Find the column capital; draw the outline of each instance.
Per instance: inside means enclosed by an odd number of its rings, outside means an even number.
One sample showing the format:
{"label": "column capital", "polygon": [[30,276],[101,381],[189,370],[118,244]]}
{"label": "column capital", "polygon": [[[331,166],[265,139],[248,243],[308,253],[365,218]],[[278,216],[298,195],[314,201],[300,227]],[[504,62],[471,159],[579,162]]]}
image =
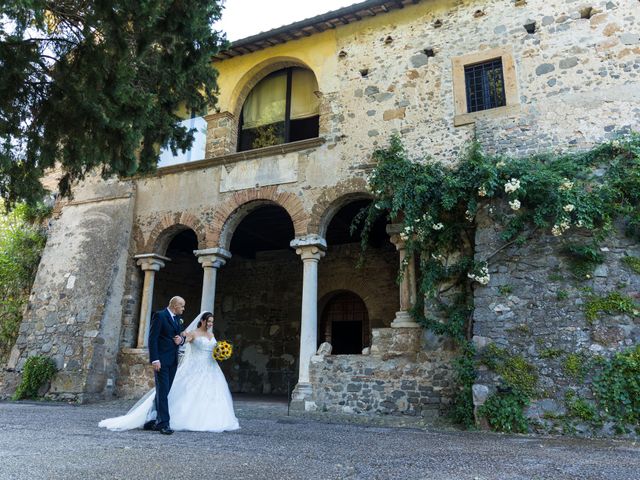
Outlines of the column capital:
{"label": "column capital", "polygon": [[325,255],[327,247],[326,239],[314,234],[295,238],[290,242],[290,246],[295,249],[296,253],[301,256],[302,260],[313,260],[317,261]]}
{"label": "column capital", "polygon": [[140,266],[143,271],[158,271],[165,266],[165,262],[171,261],[171,259],[167,257],[158,254],[152,253],[147,254],[140,254],[133,256],[136,261],[137,265]]}
{"label": "column capital", "polygon": [[401,234],[403,230],[402,224],[388,224],[386,227],[387,234],[389,234],[391,243],[393,243],[397,250],[403,250],[406,246],[406,241]]}
{"label": "column capital", "polygon": [[233,255],[226,249],[217,247],[192,251],[197,258],[199,263],[202,264],[203,268],[218,268],[224,265]]}

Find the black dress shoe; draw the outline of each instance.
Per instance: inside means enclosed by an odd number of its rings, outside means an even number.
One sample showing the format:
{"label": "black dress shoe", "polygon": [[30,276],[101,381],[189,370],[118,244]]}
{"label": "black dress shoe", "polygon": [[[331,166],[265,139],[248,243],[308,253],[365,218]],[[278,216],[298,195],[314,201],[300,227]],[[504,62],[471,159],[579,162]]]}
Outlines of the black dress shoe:
{"label": "black dress shoe", "polygon": [[170,435],[174,433],[175,432],[171,429],[167,427],[162,427],[164,428],[159,429],[159,431],[161,434]]}
{"label": "black dress shoe", "polygon": [[143,427],[144,430],[149,431],[153,431],[157,429],[155,421],[151,420],[151,421],[146,422]]}

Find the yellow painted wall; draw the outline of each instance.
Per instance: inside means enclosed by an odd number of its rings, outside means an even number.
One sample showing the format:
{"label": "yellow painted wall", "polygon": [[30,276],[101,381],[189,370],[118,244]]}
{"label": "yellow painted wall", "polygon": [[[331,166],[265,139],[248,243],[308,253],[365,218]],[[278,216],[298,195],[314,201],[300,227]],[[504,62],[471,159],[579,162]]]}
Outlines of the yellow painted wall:
{"label": "yellow painted wall", "polygon": [[338,56],[338,45],[357,37],[359,31],[371,29],[387,29],[391,26],[412,23],[418,17],[435,10],[447,11],[455,1],[449,0],[427,1],[365,19],[306,37],[247,54],[214,63],[215,68],[220,72],[218,82],[220,91],[217,106],[220,111],[231,111],[234,107],[243,86],[250,81],[258,66],[273,63],[281,60],[294,59],[308,66],[315,74],[321,91],[325,93],[339,90],[339,84],[336,75]]}

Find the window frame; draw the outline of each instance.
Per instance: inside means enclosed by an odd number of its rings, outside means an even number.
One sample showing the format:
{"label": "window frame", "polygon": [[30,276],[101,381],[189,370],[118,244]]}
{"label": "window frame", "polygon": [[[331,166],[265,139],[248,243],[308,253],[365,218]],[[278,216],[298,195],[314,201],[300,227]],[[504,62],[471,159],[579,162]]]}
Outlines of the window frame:
{"label": "window frame", "polygon": [[[299,66],[290,66],[288,67],[282,68],[269,73],[269,75],[279,72],[286,71],[285,113],[284,126],[284,139],[283,143],[268,146],[270,147],[284,145],[291,143],[291,113],[293,68],[304,68]],[[240,109],[237,133],[237,152],[244,152],[254,150],[257,148],[269,148],[267,147],[261,147],[242,149],[242,140],[243,130],[242,128],[244,121],[243,117],[244,101]],[[257,87],[257,86],[267,75],[257,82],[252,89]],[[314,137],[308,137],[311,138],[318,138],[319,134]],[[319,112],[317,116],[319,123]]]}
{"label": "window frame", "polygon": [[[470,125],[480,118],[489,118],[507,115],[520,111],[516,72],[512,49],[501,47],[486,50],[452,58],[453,89],[454,97],[454,126]],[[468,112],[465,67],[492,61],[498,59],[502,60],[502,72],[504,84],[505,105],[498,107],[472,112]]]}

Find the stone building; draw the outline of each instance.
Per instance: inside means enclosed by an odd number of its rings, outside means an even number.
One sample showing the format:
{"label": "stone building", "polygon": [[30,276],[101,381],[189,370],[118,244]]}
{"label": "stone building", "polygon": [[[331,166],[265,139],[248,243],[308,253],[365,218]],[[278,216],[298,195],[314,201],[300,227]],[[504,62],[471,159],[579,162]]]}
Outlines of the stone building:
{"label": "stone building", "polygon": [[[28,355],[43,354],[53,357],[61,369],[47,394],[54,398],[88,401],[112,395],[137,396],[152,384],[145,348],[151,312],[164,306],[173,294],[187,299],[186,322],[203,310],[215,311],[217,337],[232,341],[237,354],[223,365],[232,391],[282,395],[295,386],[293,398],[300,407],[349,412],[432,414],[451,399],[452,353],[441,341],[420,330],[407,313],[416,296],[415,273],[410,266],[400,283],[396,282],[404,251],[396,225],[375,224],[364,266],[356,269],[360,246],[348,228],[358,211],[372,200],[365,184],[373,150],[386,144],[393,133],[399,134],[417,162],[427,156],[452,164],[472,139],[478,138],[487,151],[514,154],[587,148],[611,137],[614,131],[640,128],[640,4],[634,0],[432,0],[370,0],[234,42],[213,60],[219,76],[220,94],[216,110],[184,121],[203,130],[191,152],[175,157],[165,152],[156,175],[123,180],[89,179],[76,188],[74,200],[59,203],[32,294],[8,368],[19,372]],[[505,313],[525,322],[545,282],[542,277],[520,297],[498,300],[500,282],[477,288],[477,341],[512,342]],[[607,348],[616,349],[639,340],[637,320],[626,318]],[[492,225],[479,225],[478,255],[492,248]],[[618,272],[612,262],[610,282],[626,277],[628,290],[640,290],[637,277]],[[564,313],[562,325],[582,333],[580,312]],[[15,385],[15,373],[5,372],[2,387],[6,393]],[[333,345],[331,354],[315,354],[322,341]],[[617,253],[638,252],[637,245],[621,245]],[[561,316],[548,308],[540,310],[549,320]],[[574,337],[565,337],[568,349],[581,346]],[[512,270],[507,261],[498,272],[505,278]],[[513,343],[529,349],[524,338]]]}

